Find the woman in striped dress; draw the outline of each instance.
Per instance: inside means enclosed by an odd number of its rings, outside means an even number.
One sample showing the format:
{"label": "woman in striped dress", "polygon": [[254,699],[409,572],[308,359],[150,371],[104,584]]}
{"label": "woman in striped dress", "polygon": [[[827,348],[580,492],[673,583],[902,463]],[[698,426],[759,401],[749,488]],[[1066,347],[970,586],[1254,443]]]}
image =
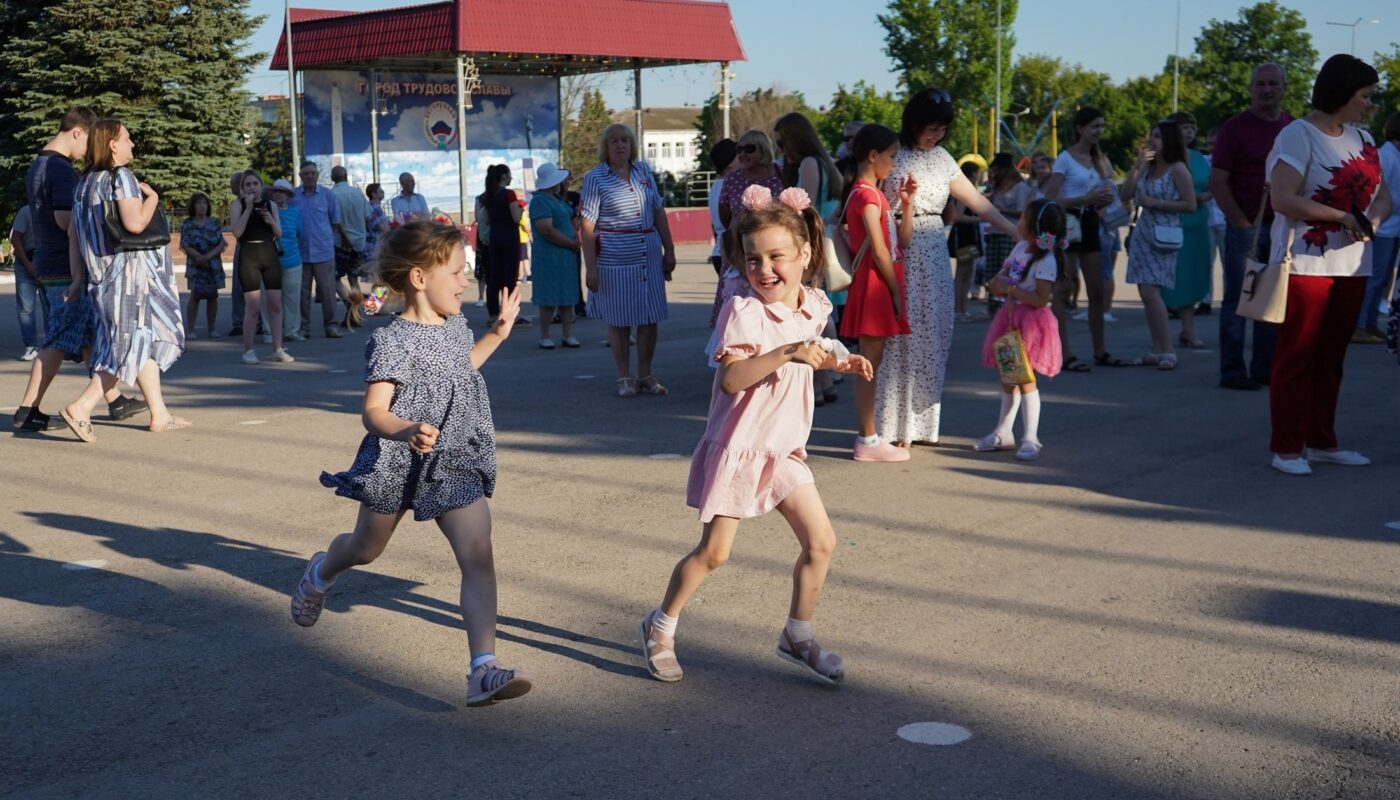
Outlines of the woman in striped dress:
{"label": "woman in striped dress", "polygon": [[185,347],[184,329],[168,244],[151,250],[114,250],[104,228],[103,202],[115,200],[122,227],[133,234],[146,230],[158,211],[158,195],[124,166],[132,160],[133,147],[128,130],[117,120],[99,120],[90,130],[86,158],[87,168],[75,191],[72,213],[80,248],[82,277],[69,291],[88,290],[99,317],[91,360],[93,378],[81,396],[63,410],[64,421],[85,442],[95,441],[89,416],[106,391],[118,381],[139,386],[151,410],[150,431],[161,432],[190,427],[190,421],[172,415],[163,401],[159,376],[183,354]]}
{"label": "woman in striped dress", "polygon": [[[608,339],[618,375],[617,384],[620,397],[633,397],[640,393],[664,395],[668,392],[651,373],[657,338],[657,324],[668,317],[664,283],[670,280],[676,261],[662,198],[655,185],[648,163],[639,160],[636,135],[626,124],[612,124],[605,129],[599,143],[599,165],[585,175],[580,197],[589,318],[602,318],[608,323]],[[632,327],[636,327],[638,378],[632,378],[629,341]]]}

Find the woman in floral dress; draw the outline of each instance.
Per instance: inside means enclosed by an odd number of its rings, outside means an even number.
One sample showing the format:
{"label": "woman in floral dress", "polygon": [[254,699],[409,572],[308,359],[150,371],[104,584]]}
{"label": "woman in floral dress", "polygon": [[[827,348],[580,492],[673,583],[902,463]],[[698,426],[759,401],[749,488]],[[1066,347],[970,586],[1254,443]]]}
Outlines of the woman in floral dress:
{"label": "woman in floral dress", "polygon": [[[997,230],[1015,238],[1016,226],[1003,217],[961,172],[952,156],[937,144],[945,138],[954,113],[950,94],[946,90],[930,89],[915,94],[905,106],[900,137],[901,146],[893,170],[884,183],[884,191],[896,214],[914,213],[913,239],[904,254],[905,276],[905,306],[911,334],[889,338],[879,371],[876,410],[879,439],[907,447],[910,443],[937,444],[939,440],[941,397],[953,331],[954,290],[942,212],[950,194]],[[896,191],[911,174],[919,185],[912,208],[903,208]]]}

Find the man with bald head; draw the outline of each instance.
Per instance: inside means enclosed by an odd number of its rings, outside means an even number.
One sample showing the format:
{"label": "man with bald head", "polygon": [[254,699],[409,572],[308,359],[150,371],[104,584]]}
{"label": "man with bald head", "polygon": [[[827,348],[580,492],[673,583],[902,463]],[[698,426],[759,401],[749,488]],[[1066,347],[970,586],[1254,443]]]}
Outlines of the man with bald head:
{"label": "man with bald head", "polygon": [[391,211],[393,220],[401,224],[418,219],[429,219],[429,211],[426,200],[422,195],[415,192],[416,184],[415,177],[411,173],[405,172],[399,176],[401,192],[391,199]]}
{"label": "man with bald head", "polygon": [[342,330],[351,331],[351,316],[348,312],[352,299],[350,290],[359,291],[362,266],[361,255],[365,248],[367,225],[370,209],[366,196],[358,189],[349,184],[347,172],[344,166],[336,165],[331,169],[332,188],[331,193],[338,207],[340,222],[335,248],[336,292],[347,305],[346,319],[341,323]]}
{"label": "man with bald head", "polygon": [[1255,66],[1249,82],[1250,107],[1226,121],[1217,135],[1211,157],[1212,168],[1209,187],[1227,222],[1222,259],[1223,289],[1219,327],[1220,349],[1220,387],[1239,390],[1257,390],[1269,382],[1274,350],[1275,325],[1253,322],[1253,350],[1248,368],[1244,356],[1248,320],[1237,315],[1246,261],[1256,233],[1255,222],[1262,206],[1264,215],[1258,230],[1259,253],[1269,257],[1269,229],[1273,216],[1265,192],[1266,174],[1265,163],[1277,134],[1294,119],[1281,109],[1286,87],[1285,71],[1279,64],[1266,63]]}

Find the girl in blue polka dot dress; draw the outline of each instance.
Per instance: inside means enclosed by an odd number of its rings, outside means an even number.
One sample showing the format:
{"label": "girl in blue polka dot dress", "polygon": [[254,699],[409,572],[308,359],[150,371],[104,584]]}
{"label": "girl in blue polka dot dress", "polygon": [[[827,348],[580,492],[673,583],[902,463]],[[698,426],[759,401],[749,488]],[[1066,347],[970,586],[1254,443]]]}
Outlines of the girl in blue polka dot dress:
{"label": "girl in blue polka dot dress", "polygon": [[337,535],[326,551],[313,555],[292,597],[291,613],[295,623],[308,628],[317,622],[327,593],[341,572],[373,562],[383,551],[403,515],[411,509],[415,520],[435,520],[451,545],[462,574],[461,605],[472,658],[467,681],[467,705],[483,705],[524,695],[532,686],[525,673],[500,666],[495,657],[497,595],[491,544],[491,519],[486,499],[493,494],[496,474],[495,438],[486,386],[479,369],[509,335],[520,310],[519,289],[501,292],[501,312],[492,329],[476,342],[460,310],[462,295],[469,283],[463,239],[455,227],[419,220],[388,233],[380,246],[375,298],[397,293],[404,298],[405,310],[372,335],[366,347],[366,392],[361,420],[368,432],[349,471],[321,475],[321,483],[361,503],[354,532]]}

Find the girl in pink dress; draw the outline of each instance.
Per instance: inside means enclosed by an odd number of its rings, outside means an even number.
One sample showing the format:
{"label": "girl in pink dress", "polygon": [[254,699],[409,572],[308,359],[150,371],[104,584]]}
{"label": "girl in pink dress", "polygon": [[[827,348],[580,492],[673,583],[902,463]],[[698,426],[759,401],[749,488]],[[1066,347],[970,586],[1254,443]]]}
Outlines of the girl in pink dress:
{"label": "girl in pink dress", "polygon": [[821,268],[823,224],[805,191],[793,187],[782,192],[775,202],[768,188],[754,185],[744,195],[745,214],[735,230],[752,295],[727,299],[718,318],[719,339],[713,354],[720,364],[714,379],[707,428],[693,455],[686,502],[699,510],[703,528],[701,542],[675,566],[663,602],[640,623],[641,644],[648,673],[661,681],[676,682],[684,676],[673,649],[678,615],[704,579],[727,560],[741,519],[759,516],[777,508],[790,525],[802,549],[794,573],[789,617],[778,641],[778,655],[831,684],[843,678],[841,657],[823,650],[813,638],[812,619],[835,543],[834,532],[804,458],[814,410],[813,369],[833,369],[872,379],[871,363],[820,336],[833,308],[822,292],[804,286]]}
{"label": "girl in pink dress", "polygon": [[[1065,239],[1065,214],[1062,206],[1040,198],[1031,202],[1021,216],[1018,228],[1020,240],[990,284],[991,295],[1007,297],[1007,301],[994,318],[983,343],[983,362],[985,366],[996,368],[993,343],[1013,328],[1020,331],[1030,366],[1035,373],[1052,378],[1060,372],[1063,362],[1057,321],[1049,306],[1053,288],[1063,271]],[[1021,386],[1003,385],[1000,416],[995,430],[977,442],[974,448],[978,453],[1006,449],[1013,440],[1012,427],[1018,407],[1022,410],[1024,435],[1016,456],[1017,460],[1029,461],[1038,458],[1042,449],[1038,436],[1040,401],[1037,383],[1033,380]]]}

